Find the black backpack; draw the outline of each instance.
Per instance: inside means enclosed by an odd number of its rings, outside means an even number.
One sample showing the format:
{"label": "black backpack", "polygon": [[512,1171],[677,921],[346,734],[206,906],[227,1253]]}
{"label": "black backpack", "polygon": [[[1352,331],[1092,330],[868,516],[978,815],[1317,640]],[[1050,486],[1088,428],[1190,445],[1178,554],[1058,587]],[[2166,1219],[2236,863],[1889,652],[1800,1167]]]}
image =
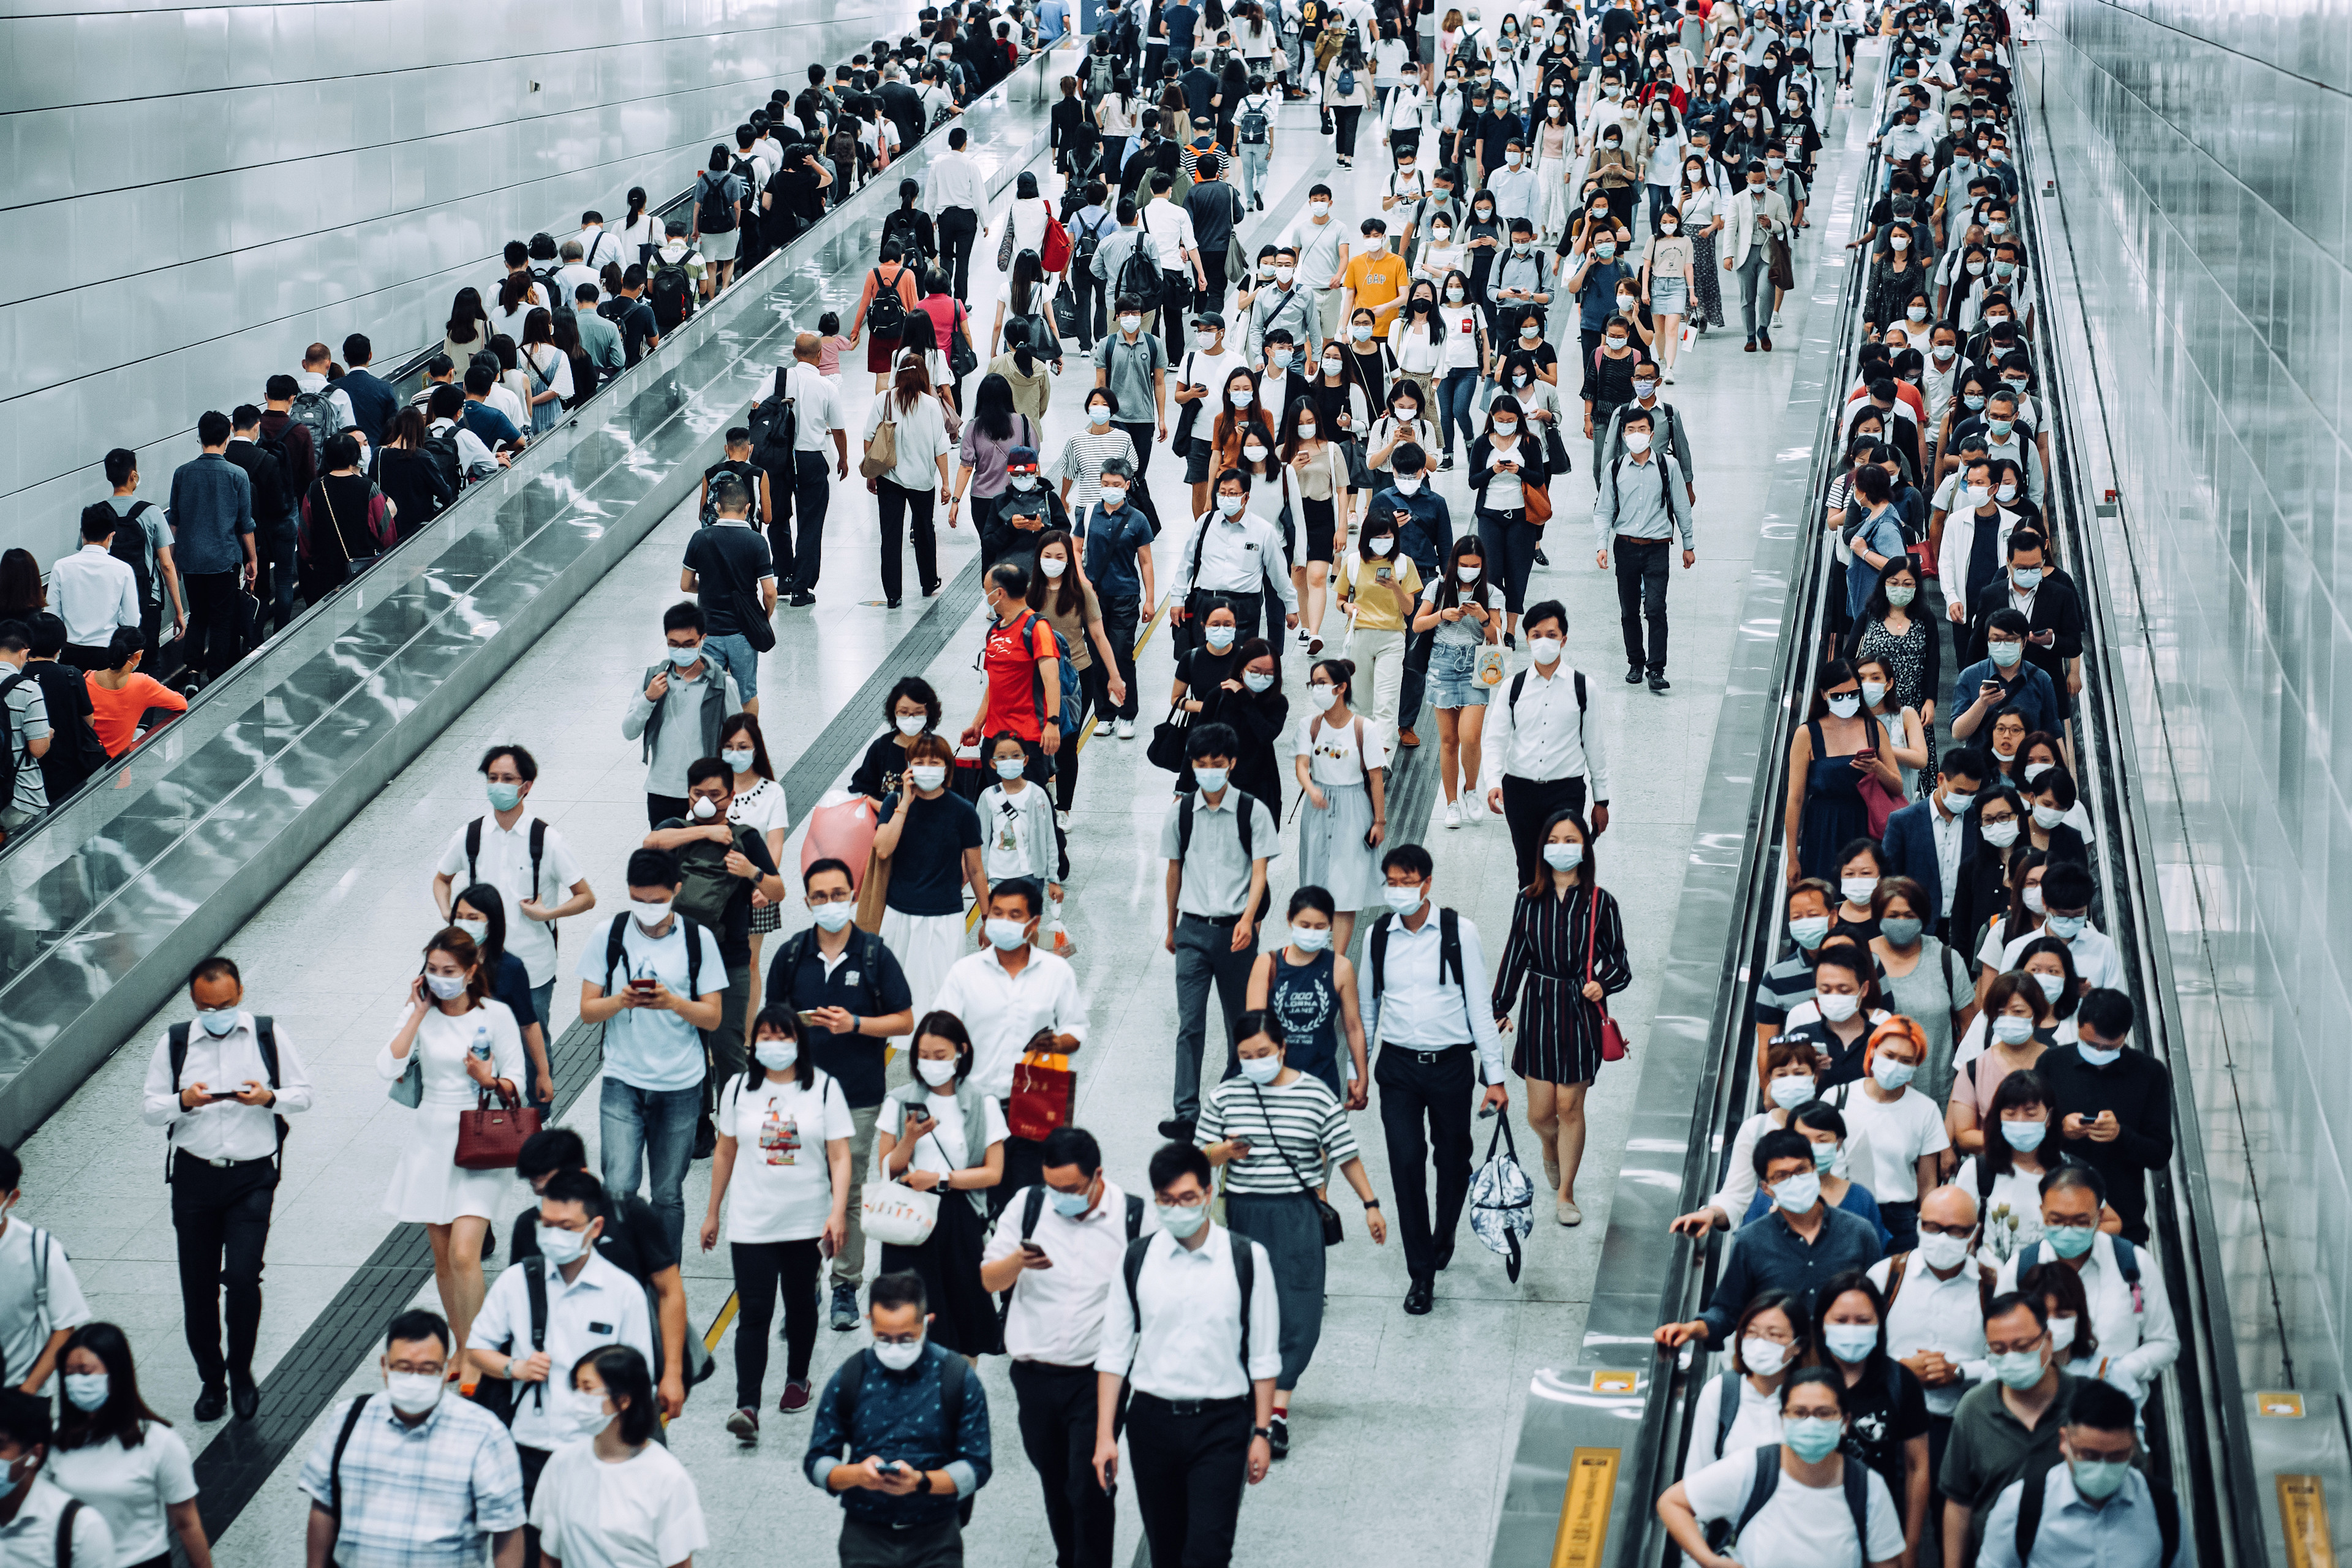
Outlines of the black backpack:
{"label": "black backpack", "polygon": [[[922,242],[921,215],[912,209],[903,207],[888,215],[884,223],[881,235],[882,243],[887,244],[894,241],[899,246],[902,257],[919,257],[929,260],[929,250]],[[881,289],[877,283],[877,300]]]}
{"label": "black backpack", "polygon": [[[280,1085],[279,1062],[272,1016],[257,1015],[254,1021],[257,1047],[264,1063],[268,1083],[274,1092]],[[167,1037],[172,1088],[175,1095],[184,1088],[181,1082],[191,1037],[191,1025],[185,1021],[171,1025]],[[277,1162],[282,1171],[282,1150],[289,1127],[283,1115],[273,1115],[278,1144]],[[173,1181],[169,1142],[166,1145],[166,1184]]]}
{"label": "black backpack", "polygon": [[1093,229],[1087,228],[1074,219],[1069,226],[1073,242],[1072,258],[1074,266],[1090,277],[1092,273],[1092,264],[1098,250],[1103,235],[1115,226],[1115,216],[1107,211],[1097,220]]}
{"label": "black backpack", "polygon": [[137,581],[138,601],[142,607],[149,604],[153,586],[146,531],[139,518],[153,504],[143,500],[136,502],[127,514],[118,513],[110,502],[102,500],[83,508],[82,520],[85,526],[98,514],[104,511],[112,532],[109,553],[131,566]]}
{"label": "black backpack", "polygon": [[1114,283],[1113,300],[1132,296],[1145,311],[1154,309],[1160,304],[1162,283],[1161,274],[1154,253],[1148,248],[1151,243],[1148,235],[1139,234],[1137,245],[1122,261]]}
{"label": "black backpack", "polygon": [[647,292],[660,334],[666,336],[694,313],[694,288],[682,257],[677,264],[666,261],[657,254]]}
{"label": "black backpack", "polygon": [[768,398],[754,400],[746,421],[751,438],[753,464],[770,473],[790,476],[794,472],[797,433],[796,400],[787,396],[788,368],[781,366],[776,369],[772,392]]}
{"label": "black backpack", "polygon": [[[1464,992],[1466,1006],[1471,1005],[1465,981],[1457,910],[1442,905],[1438,911],[1440,929],[1440,984],[1449,980]],[[1392,911],[1384,911],[1377,918],[1366,944],[1372,977],[1372,998],[1376,1006],[1384,993],[1384,960],[1389,933],[1398,918]]]}
{"label": "black backpack", "polygon": [[876,337],[895,340],[903,333],[908,308],[898,289],[896,278],[885,282],[877,268],[873,270],[875,291],[867,308],[866,327]]}
{"label": "black backpack", "polygon": [[[1761,1445],[1754,1452],[1757,1468],[1750,1492],[1729,1538],[1733,1542],[1776,1494],[1781,1473],[1780,1443]],[[1856,1533],[1857,1550],[1867,1560],[1868,1480],[1872,1471],[1848,1453],[1843,1467],[1842,1486],[1845,1503]]]}
{"label": "black backpack", "polygon": [[453,493],[462,489],[465,480],[458,454],[456,435],[457,426],[453,425],[447,428],[437,432],[429,431],[420,448],[425,458],[442,477]]}
{"label": "black backpack", "polygon": [[697,226],[698,232],[713,234],[732,232],[736,226],[734,205],[728,193],[728,174],[706,171],[698,176],[696,194],[698,207]]}
{"label": "black backpack", "polygon": [[[625,935],[631,915],[625,912],[615,916],[609,928],[604,987],[607,994],[612,994],[614,980],[625,960]],[[697,999],[701,995],[699,982],[701,945],[697,937],[701,928],[683,915],[677,915],[687,947],[688,993]]]}
{"label": "black backpack", "polygon": [[558,279],[558,268],[551,267],[533,267],[529,274],[548,301],[551,316],[558,321],[577,320],[572,300],[566,295]]}

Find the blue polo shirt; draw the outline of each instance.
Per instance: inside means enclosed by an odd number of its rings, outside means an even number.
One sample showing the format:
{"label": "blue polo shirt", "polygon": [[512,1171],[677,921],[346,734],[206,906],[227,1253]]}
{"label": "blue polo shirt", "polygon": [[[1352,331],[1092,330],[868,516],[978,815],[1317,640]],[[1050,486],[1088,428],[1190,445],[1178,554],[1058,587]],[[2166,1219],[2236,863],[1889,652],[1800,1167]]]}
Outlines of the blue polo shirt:
{"label": "blue polo shirt", "polygon": [[1633,278],[1633,272],[1620,261],[1612,259],[1594,264],[1586,273],[1583,286],[1578,295],[1580,311],[1580,323],[1581,331],[1601,331],[1615,310],[1617,283]]}
{"label": "blue polo shirt", "polygon": [[1149,518],[1131,500],[1113,511],[1098,505],[1086,509],[1076,521],[1076,536],[1086,541],[1086,568],[1102,598],[1140,598],[1142,586],[1137,553],[1152,542],[1156,532]]}

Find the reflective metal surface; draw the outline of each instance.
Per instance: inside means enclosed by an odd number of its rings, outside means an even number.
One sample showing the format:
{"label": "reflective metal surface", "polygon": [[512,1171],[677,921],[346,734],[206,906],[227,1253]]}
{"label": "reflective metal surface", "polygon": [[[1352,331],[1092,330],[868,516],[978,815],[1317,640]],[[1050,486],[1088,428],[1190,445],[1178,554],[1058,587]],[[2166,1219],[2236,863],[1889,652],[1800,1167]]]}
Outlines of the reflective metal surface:
{"label": "reflective metal surface", "polygon": [[[728,426],[788,352],[791,333],[828,309],[852,309],[881,215],[897,205],[896,178],[877,182],[680,331],[506,473],[474,493],[234,672],[117,771],[115,786],[87,789],[0,858],[0,1142],[16,1142],[178,985],[188,963],[214,949],[693,487]],[[1043,154],[1055,61],[1045,58],[970,107],[963,120],[994,194]],[[943,142],[928,141],[893,167],[918,177]]]}
{"label": "reflective metal surface", "polygon": [[19,239],[0,279],[0,548],[23,544],[46,564],[69,550],[79,507],[106,492],[96,464],[115,445],[140,450],[147,492],[161,501],[173,466],[196,455],[193,426],[201,411],[258,399],[267,374],[297,370],[303,345],[368,333],[383,365],[438,336],[457,288],[495,286],[502,244],[542,228],[562,239],[592,206],[617,221],[633,184],[659,196],[687,185],[712,146],[777,86],[798,90],[810,63],[831,65],[913,25],[911,0],[706,0],[652,7],[617,0],[487,7],[449,0],[241,4],[207,9],[78,3],[68,14],[37,0],[0,2],[0,226]]}
{"label": "reflective metal surface", "polygon": [[2093,486],[2120,495],[2103,541],[2118,635],[2113,656],[2126,690],[2169,942],[2247,1386],[2337,1389],[2352,1337],[2352,1162],[2340,1142],[2352,1120],[2352,1066],[2341,1037],[2352,1003],[2352,552],[2337,542],[2352,463],[2345,444],[2348,141],[2352,142],[2352,33],[2342,4],[2119,7],[2095,0],[2053,0],[2042,42],[2026,52],[2028,90],[2048,124],[2065,243],[2083,280],[2079,384],[2100,397],[2105,423],[2089,455]]}

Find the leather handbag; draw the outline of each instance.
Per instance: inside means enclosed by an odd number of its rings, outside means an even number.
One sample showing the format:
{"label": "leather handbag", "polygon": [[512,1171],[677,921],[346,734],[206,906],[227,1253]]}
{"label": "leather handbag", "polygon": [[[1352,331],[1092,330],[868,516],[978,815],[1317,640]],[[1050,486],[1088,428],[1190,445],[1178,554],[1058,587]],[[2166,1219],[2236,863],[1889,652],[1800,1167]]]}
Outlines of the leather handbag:
{"label": "leather handbag", "polygon": [[1040,1142],[1055,1129],[1070,1123],[1074,1115],[1075,1073],[1069,1068],[1066,1054],[1034,1052],[1024,1055],[1016,1065],[1005,1110],[1007,1125],[1013,1137]]}
{"label": "leather handbag", "polygon": [[462,1170],[510,1170],[516,1165],[523,1142],[541,1130],[541,1116],[538,1109],[515,1100],[509,1100],[502,1090],[496,1092],[497,1104],[493,1104],[494,1091],[487,1087],[478,1092],[477,1109],[459,1114],[455,1164]]}
{"label": "leather handbag", "polygon": [[1250,1082],[1275,1151],[1300,1184],[1301,1191],[1314,1200],[1318,1210],[1324,1245],[1328,1247],[1339,1245],[1346,1237],[1339,1212],[1326,1199],[1320,1196],[1316,1184],[1307,1179],[1280,1143],[1265,1100],[1262,1088],[1254,1081]]}
{"label": "leather handbag", "polygon": [[387,1089],[388,1099],[411,1110],[421,1107],[423,1093],[421,1055],[413,1043],[404,1071]]}
{"label": "leather handbag", "polygon": [[1146,752],[1147,760],[1154,766],[1174,773],[1182,773],[1188,765],[1185,752],[1191,717],[1181,706],[1171,706],[1169,716],[1154,727]]}
{"label": "leather handbag", "polygon": [[[1601,1011],[1601,1059],[1606,1063],[1625,1059],[1629,1049],[1624,1035],[1608,1010],[1604,1002],[1593,1005]],[[1588,951],[1585,981],[1589,984],[1592,981],[1599,912],[1599,889],[1591,890],[1591,907],[1588,923]]]}
{"label": "leather handbag", "polygon": [[1526,521],[1532,525],[1540,526],[1548,522],[1553,514],[1553,504],[1547,489],[1531,483],[1523,483],[1523,501]]}
{"label": "leather handbag", "polygon": [[856,927],[870,933],[878,933],[887,910],[887,900],[893,861],[880,856],[869,847],[864,876],[858,882],[854,922]]}

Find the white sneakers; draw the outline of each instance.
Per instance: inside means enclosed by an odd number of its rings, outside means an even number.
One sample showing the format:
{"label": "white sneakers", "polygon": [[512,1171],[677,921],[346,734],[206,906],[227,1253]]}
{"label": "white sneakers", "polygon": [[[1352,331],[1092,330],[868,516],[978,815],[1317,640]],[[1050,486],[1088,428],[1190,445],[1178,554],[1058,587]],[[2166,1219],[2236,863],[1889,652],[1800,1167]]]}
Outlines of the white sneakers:
{"label": "white sneakers", "polygon": [[1461,828],[1463,823],[1463,815],[1458,801],[1450,800],[1445,803],[1444,815],[1444,826],[1449,830]]}
{"label": "white sneakers", "polygon": [[1131,740],[1135,732],[1135,727],[1132,720],[1122,718],[1116,721],[1114,731],[1115,737],[1119,740]]}

